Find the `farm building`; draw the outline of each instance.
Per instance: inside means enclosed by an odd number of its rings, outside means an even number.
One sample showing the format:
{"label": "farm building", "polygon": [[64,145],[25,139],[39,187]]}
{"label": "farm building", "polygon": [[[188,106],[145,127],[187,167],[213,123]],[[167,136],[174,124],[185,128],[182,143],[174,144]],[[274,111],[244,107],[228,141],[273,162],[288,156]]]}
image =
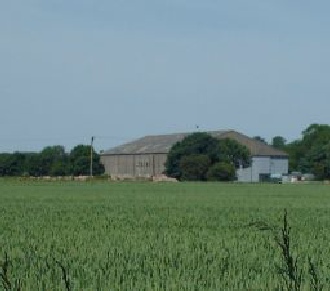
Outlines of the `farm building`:
{"label": "farm building", "polygon": [[[127,178],[148,177],[155,177],[163,175],[165,169],[164,165],[166,161],[168,152],[175,143],[182,140],[191,133],[178,133],[175,134],[151,136],[147,136],[103,152],[101,155],[101,162],[105,168],[105,172],[113,178],[123,179]],[[266,180],[273,174],[288,174],[288,155],[284,152],[276,149],[264,143],[232,130],[225,131],[215,131],[207,132],[211,135],[218,138],[230,138],[237,141],[241,144],[246,146],[250,150],[252,162],[250,168],[241,168],[237,170],[237,180],[243,182],[257,182]]]}

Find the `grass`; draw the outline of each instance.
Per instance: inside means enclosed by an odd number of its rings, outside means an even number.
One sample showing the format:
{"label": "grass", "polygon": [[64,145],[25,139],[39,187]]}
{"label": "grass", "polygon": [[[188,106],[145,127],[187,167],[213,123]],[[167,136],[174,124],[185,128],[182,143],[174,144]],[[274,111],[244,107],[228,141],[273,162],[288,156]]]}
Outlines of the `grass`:
{"label": "grass", "polygon": [[[276,242],[271,234],[246,227],[250,221],[263,221],[270,225],[282,225],[284,207],[288,211],[292,228],[290,232],[292,257],[298,257],[302,270],[314,274],[314,281],[322,281],[326,286],[330,277],[330,255],[328,247],[330,220],[330,185],[303,185],[192,183],[81,183],[77,182],[55,183],[18,182],[14,180],[0,180],[0,264],[7,262],[6,278],[13,287],[18,281],[20,290],[210,290],[282,290],[285,286],[277,268],[283,261]],[[309,288],[310,280],[302,278],[301,288]]]}

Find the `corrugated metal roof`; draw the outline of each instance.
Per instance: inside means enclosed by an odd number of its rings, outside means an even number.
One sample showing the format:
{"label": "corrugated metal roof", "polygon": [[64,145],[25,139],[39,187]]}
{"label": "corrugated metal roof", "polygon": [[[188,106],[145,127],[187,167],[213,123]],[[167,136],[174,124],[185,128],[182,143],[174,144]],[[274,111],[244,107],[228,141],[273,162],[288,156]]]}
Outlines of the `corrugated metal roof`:
{"label": "corrugated metal roof", "polygon": [[[146,136],[128,143],[115,147],[102,153],[102,155],[113,155],[136,154],[143,154],[168,153],[172,146],[179,141],[183,140],[184,138],[193,133],[178,133],[166,135]],[[286,156],[288,155],[284,152],[276,149],[262,142],[256,140],[252,138],[246,136],[238,132],[231,130],[224,130],[220,131],[213,131],[207,132],[211,135],[218,138],[229,138],[233,139],[237,141],[243,145],[247,146],[253,156]]]}

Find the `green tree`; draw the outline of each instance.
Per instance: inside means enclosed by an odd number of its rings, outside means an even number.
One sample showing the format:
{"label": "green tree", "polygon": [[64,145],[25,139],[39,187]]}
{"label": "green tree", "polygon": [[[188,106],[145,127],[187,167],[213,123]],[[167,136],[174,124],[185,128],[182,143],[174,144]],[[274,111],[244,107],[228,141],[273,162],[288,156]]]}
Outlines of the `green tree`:
{"label": "green tree", "polygon": [[267,144],[267,141],[265,140],[266,139],[260,136],[255,136],[252,138],[256,140],[264,143]]}
{"label": "green tree", "polygon": [[1,154],[0,159],[0,175],[3,176],[21,176],[24,172],[25,156],[26,155],[18,152],[16,152],[12,154]]}
{"label": "green tree", "polygon": [[272,144],[271,144],[274,148],[282,150],[285,148],[286,143],[286,139],[284,137],[280,136],[276,136],[272,138]]}
{"label": "green tree", "polygon": [[296,140],[286,145],[284,149],[287,153],[289,156],[289,170],[290,172],[295,171],[299,171],[306,172],[302,167],[303,160],[305,155],[305,150],[302,145],[301,140]]}
{"label": "green tree", "polygon": [[[54,146],[47,146],[39,153],[21,153],[17,152],[12,154],[0,154],[0,176],[19,176],[27,174],[33,176],[62,176],[70,174],[79,175],[89,175],[90,171],[90,146],[82,145],[78,145],[71,151],[69,156],[65,151],[65,148],[59,144]],[[104,173],[104,168],[100,161],[100,156],[93,150],[93,174],[98,175]]]}
{"label": "green tree", "polygon": [[50,175],[54,176],[60,173],[64,175],[67,173],[68,157],[69,156],[65,153],[65,149],[63,146],[59,145],[54,145],[56,146],[48,146],[43,149],[40,154],[41,166],[40,170],[40,174],[43,176],[50,176]]}
{"label": "green tree", "polygon": [[10,154],[8,153],[4,154],[0,154],[0,176],[15,176],[30,175],[34,175],[37,170],[33,170],[32,171],[33,167],[38,168],[40,163],[38,163],[38,166],[35,166],[34,159],[39,157],[39,154],[35,153],[24,153],[17,152]]}
{"label": "green tree", "polygon": [[24,168],[24,172],[29,174],[31,176],[36,176],[34,177],[41,176],[42,172],[42,162],[40,153],[30,153],[26,155],[26,156]]}
{"label": "green tree", "polygon": [[[179,180],[205,180],[207,177],[208,168],[214,164],[220,162],[230,164],[237,168],[241,165],[245,167],[249,165],[250,161],[250,153],[246,147],[233,140],[227,138],[225,139],[218,139],[209,135],[210,134],[198,132],[199,133],[193,133],[174,145],[169,152],[167,161],[165,165],[166,169],[165,172],[168,176],[176,178]],[[198,160],[202,164],[198,165]]]}
{"label": "green tree", "polygon": [[308,168],[310,172],[314,173],[316,179],[319,180],[329,179],[330,177],[330,139],[327,143],[325,141],[320,144],[312,145],[312,146],[308,152],[307,151],[306,158],[307,168]]}
{"label": "green tree", "polygon": [[[90,161],[91,147],[88,145],[77,145],[71,150],[70,155],[70,161],[71,165],[70,168],[70,172],[74,175],[89,175],[90,173]],[[93,150],[92,158],[93,160],[93,175],[99,175],[103,173],[104,173],[104,167],[100,162],[100,156]]]}
{"label": "green tree", "polygon": [[68,162],[63,160],[61,161],[57,161],[53,162],[52,167],[51,165],[50,173],[49,171],[50,176],[65,176],[69,173]]}
{"label": "green tree", "polygon": [[236,173],[234,165],[227,162],[220,162],[212,165],[209,169],[207,173],[207,179],[210,181],[231,181],[235,180],[236,176]]}
{"label": "green tree", "polygon": [[190,155],[184,156],[180,159],[180,169],[182,173],[182,175],[181,179],[185,181],[205,181],[207,172],[211,163],[210,159],[207,155],[203,154],[194,154]]}
{"label": "green tree", "polygon": [[[1,176],[10,176],[13,174],[12,171],[12,165],[13,163],[12,154],[9,154],[5,153],[0,155],[0,170]],[[15,169],[14,172],[16,172]]]}
{"label": "green tree", "polygon": [[2,177],[6,175],[6,164],[7,154],[0,154],[0,176],[2,176]]}
{"label": "green tree", "polygon": [[218,140],[206,133],[201,132],[197,132],[190,135],[186,137],[181,141],[177,142],[171,149],[169,152],[165,166],[166,169],[165,172],[168,176],[176,178],[180,180],[182,176],[182,172],[180,166],[180,161],[183,156],[194,155],[207,155],[212,163],[216,161],[218,153]]}
{"label": "green tree", "polygon": [[302,139],[294,141],[286,146],[285,149],[289,156],[289,171],[300,171],[304,173],[313,173],[318,180],[329,179],[330,177],[330,126],[325,124],[310,124],[302,133]]}
{"label": "green tree", "polygon": [[224,138],[226,139],[220,139],[218,142],[218,146],[217,157],[216,162],[222,162],[230,164],[233,164],[235,168],[240,168],[238,167],[242,166],[245,168],[249,166],[251,162],[250,153],[247,147],[244,146],[240,144],[236,141],[232,139],[228,138]]}

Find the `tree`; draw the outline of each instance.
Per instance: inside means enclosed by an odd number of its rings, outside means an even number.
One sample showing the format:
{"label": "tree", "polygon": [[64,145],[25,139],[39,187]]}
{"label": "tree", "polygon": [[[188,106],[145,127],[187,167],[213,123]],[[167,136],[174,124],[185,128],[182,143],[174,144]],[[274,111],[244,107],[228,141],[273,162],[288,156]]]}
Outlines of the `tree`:
{"label": "tree", "polygon": [[42,174],[42,164],[41,155],[38,153],[30,153],[26,155],[24,169],[25,173],[29,174],[31,176],[35,176],[35,177],[43,175]]}
{"label": "tree", "polygon": [[219,162],[221,163],[216,163],[210,167],[207,173],[207,179],[210,181],[232,181],[236,178],[236,173],[234,165],[226,162]]}
{"label": "tree", "polygon": [[316,179],[319,180],[329,179],[330,177],[330,139],[329,141],[325,141],[319,144],[312,145],[309,151],[307,152],[306,157],[307,168],[314,174]]}
{"label": "tree", "polygon": [[[12,154],[0,154],[0,176],[19,176],[23,175],[38,176],[62,176],[70,174],[81,175],[89,175],[90,171],[90,146],[82,145],[76,146],[70,153],[70,155],[65,152],[65,148],[59,144],[54,146],[47,146],[39,153],[24,153],[16,152]],[[100,161],[100,156],[93,150],[93,174],[98,175],[104,173],[104,168]]]}
{"label": "tree", "polygon": [[16,152],[12,154],[1,154],[0,159],[0,175],[3,176],[18,176],[22,175],[24,171],[25,155],[21,153],[17,152]]}
{"label": "tree", "polygon": [[267,144],[266,140],[264,140],[266,139],[260,136],[255,136],[252,138],[256,140],[264,143]]}
{"label": "tree", "polygon": [[[77,145],[71,150],[70,155],[70,161],[71,165],[70,168],[70,172],[74,175],[89,175],[90,173],[90,160],[91,146],[83,145]],[[99,175],[103,173],[104,173],[104,167],[100,162],[100,156],[93,150],[92,158],[93,160],[93,174],[95,175]]]}
{"label": "tree", "polygon": [[54,176],[60,173],[63,173],[60,175],[66,175],[68,170],[67,167],[68,157],[66,153],[65,154],[65,150],[64,146],[58,145],[54,145],[56,146],[48,146],[43,149],[40,154],[41,163],[40,174],[40,175],[45,176],[50,176],[50,175]]}
{"label": "tree", "polygon": [[1,154],[0,159],[0,170],[1,176],[12,176],[19,175],[21,174],[20,159],[19,159],[17,154]]}
{"label": "tree", "polygon": [[313,173],[318,180],[329,179],[330,177],[330,126],[325,124],[310,124],[302,133],[302,138],[291,143],[286,146],[285,149],[289,155],[289,167],[290,171],[300,171],[303,173]]}
{"label": "tree", "polygon": [[218,142],[219,147],[218,148],[218,154],[216,161],[219,162],[223,162],[231,164],[233,164],[235,168],[239,168],[241,166],[245,168],[249,166],[251,162],[250,155],[248,148],[240,144],[236,141],[229,138],[224,138],[226,139],[220,139]]}
{"label": "tree", "polygon": [[68,173],[68,165],[67,161],[61,160],[63,161],[55,161],[52,165],[49,174],[51,176],[66,176]]}
{"label": "tree", "polygon": [[165,172],[168,176],[176,178],[179,180],[206,180],[208,171],[211,166],[217,163],[224,163],[232,165],[234,169],[239,167],[241,164],[244,168],[250,164],[250,154],[248,149],[237,142],[228,138],[224,139],[218,139],[209,135],[210,134],[198,132],[199,133],[193,133],[174,145],[169,152],[167,161],[165,165]]}
{"label": "tree", "polygon": [[4,176],[6,175],[7,165],[6,167],[6,162],[8,154],[0,154],[0,176]]}
{"label": "tree", "polygon": [[299,171],[306,172],[306,170],[302,168],[302,159],[304,159],[305,153],[305,151],[301,143],[301,140],[296,140],[286,145],[284,149],[289,156],[289,170],[290,172],[295,171]]}
{"label": "tree", "polygon": [[277,149],[280,149],[281,150],[285,148],[286,143],[286,139],[284,137],[280,136],[275,136],[274,138],[273,136],[272,142],[272,146]]}
{"label": "tree", "polygon": [[185,181],[205,181],[207,177],[206,176],[208,170],[211,162],[209,157],[205,154],[201,154],[197,155],[194,154],[192,155],[183,156],[180,161],[180,167],[182,174],[181,179]]}
{"label": "tree", "polygon": [[201,132],[197,132],[190,135],[186,137],[181,141],[177,142],[171,149],[169,152],[165,166],[166,169],[165,172],[168,176],[176,178],[180,180],[182,176],[182,172],[180,166],[180,161],[183,156],[194,155],[207,155],[212,163],[216,161],[218,153],[218,139],[215,138],[206,133]]}

